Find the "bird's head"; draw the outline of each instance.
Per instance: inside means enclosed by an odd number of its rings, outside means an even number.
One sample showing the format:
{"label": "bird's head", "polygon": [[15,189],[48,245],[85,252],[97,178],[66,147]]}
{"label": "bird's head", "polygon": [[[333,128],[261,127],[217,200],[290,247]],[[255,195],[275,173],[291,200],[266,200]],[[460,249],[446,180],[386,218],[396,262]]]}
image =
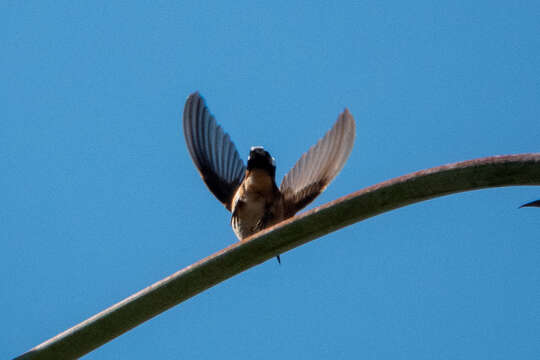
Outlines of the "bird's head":
{"label": "bird's head", "polygon": [[247,170],[257,169],[261,169],[266,170],[274,179],[276,170],[275,159],[261,146],[255,146],[251,148],[247,164]]}

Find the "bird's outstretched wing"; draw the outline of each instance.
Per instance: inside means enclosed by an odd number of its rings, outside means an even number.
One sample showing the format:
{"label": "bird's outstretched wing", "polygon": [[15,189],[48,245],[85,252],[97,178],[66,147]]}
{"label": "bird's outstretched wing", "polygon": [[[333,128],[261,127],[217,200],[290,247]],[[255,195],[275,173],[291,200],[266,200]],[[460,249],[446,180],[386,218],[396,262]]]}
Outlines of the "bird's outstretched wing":
{"label": "bird's outstretched wing", "polygon": [[351,152],[354,143],[355,133],[355,124],[354,119],[346,108],[339,116],[331,130],[302,156],[291,170],[286,175],[281,183],[280,190],[284,196],[286,216],[291,216],[303,208],[316,198],[324,190],[343,167]]}
{"label": "bird's outstretched wing", "polygon": [[228,134],[224,132],[216,122],[199,93],[195,92],[189,96],[184,107],[183,120],[183,128],[187,146],[191,156],[202,178],[212,193],[230,210],[231,202],[236,190],[242,181],[245,174],[245,166]]}
{"label": "bird's outstretched wing", "polygon": [[520,206],[520,208],[523,207],[540,207],[540,200],[535,200],[537,201],[533,201]]}

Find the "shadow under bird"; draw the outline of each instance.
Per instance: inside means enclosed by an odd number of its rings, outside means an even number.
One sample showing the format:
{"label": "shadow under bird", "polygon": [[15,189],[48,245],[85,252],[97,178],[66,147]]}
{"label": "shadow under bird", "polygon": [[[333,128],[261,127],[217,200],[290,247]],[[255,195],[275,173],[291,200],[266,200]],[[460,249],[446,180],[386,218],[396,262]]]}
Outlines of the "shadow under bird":
{"label": "shadow under bird", "polygon": [[275,181],[276,164],[274,158],[261,146],[251,147],[246,167],[241,159],[233,142],[217,123],[199,93],[195,92],[189,96],[184,107],[183,120],[183,130],[189,152],[203,180],[209,189],[224,206],[232,213],[231,224],[234,232],[240,241],[257,232],[293,216],[317,197],[329,184],[342,169],[352,150],[355,136],[355,122],[347,108],[341,113],[332,128],[300,158],[291,170],[286,174],[278,188]]}

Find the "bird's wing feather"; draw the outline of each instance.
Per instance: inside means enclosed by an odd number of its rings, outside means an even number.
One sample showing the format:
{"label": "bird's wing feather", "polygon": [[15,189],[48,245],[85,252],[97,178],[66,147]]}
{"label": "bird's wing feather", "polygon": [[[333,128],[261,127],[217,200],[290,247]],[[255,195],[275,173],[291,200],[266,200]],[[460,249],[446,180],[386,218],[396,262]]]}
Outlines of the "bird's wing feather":
{"label": "bird's wing feather", "polygon": [[331,130],[302,156],[291,170],[286,175],[281,183],[280,190],[283,194],[287,216],[291,216],[303,208],[316,198],[324,190],[343,167],[351,152],[354,143],[355,133],[355,124],[354,119],[346,108],[339,116]]}
{"label": "bird's wing feather", "polygon": [[203,180],[214,195],[230,210],[232,197],[245,176],[245,166],[228,134],[224,132],[216,122],[205,103],[204,99],[197,92],[190,95],[186,101],[183,116],[183,126],[186,143],[191,156]]}

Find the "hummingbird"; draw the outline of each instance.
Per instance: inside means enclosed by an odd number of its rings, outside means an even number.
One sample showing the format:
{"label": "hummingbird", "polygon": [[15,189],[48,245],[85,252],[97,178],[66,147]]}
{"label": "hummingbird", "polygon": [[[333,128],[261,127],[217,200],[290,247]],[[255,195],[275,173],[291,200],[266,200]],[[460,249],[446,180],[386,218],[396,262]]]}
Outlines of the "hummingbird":
{"label": "hummingbird", "polygon": [[[183,114],[183,130],[188,150],[194,163],[204,182],[217,199],[231,212],[231,225],[235,234],[240,241],[259,231],[293,216],[310,203],[324,190],[342,169],[352,150],[355,137],[355,120],[347,109],[342,112],[331,129],[297,161],[293,168],[286,174],[278,188],[275,181],[276,167],[275,159],[261,146],[251,146],[246,167],[229,135],[217,123],[207,106],[204,98],[196,91],[187,98]],[[279,254],[276,259],[281,263]]]}

